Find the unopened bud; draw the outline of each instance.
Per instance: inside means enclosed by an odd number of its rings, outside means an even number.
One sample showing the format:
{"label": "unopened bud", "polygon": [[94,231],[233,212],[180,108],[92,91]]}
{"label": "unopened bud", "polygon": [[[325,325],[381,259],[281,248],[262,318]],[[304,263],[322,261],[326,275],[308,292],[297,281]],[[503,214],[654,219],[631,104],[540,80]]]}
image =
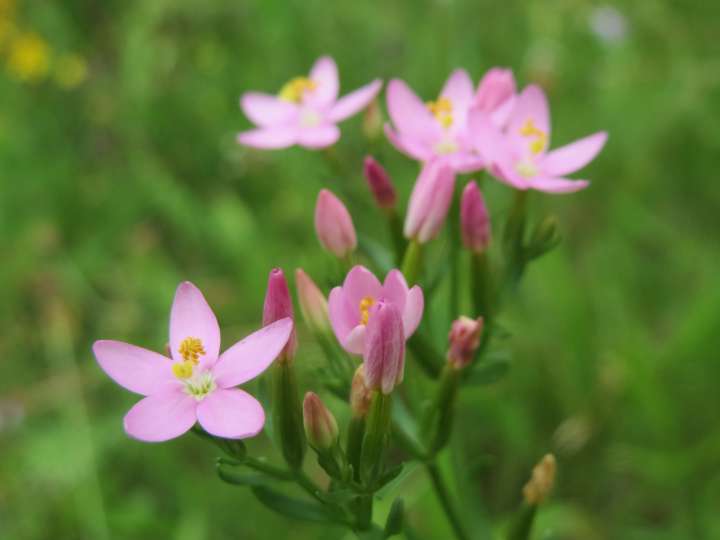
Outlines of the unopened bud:
{"label": "unopened bud", "polygon": [[317,394],[311,392],[307,392],[303,402],[303,422],[306,436],[309,443],[312,447],[319,451],[327,451],[333,448],[337,442],[338,438],[338,428],[337,423],[333,415],[322,402]]}
{"label": "unopened bud", "polygon": [[321,291],[312,279],[301,269],[296,269],[295,275],[298,298],[301,312],[305,321],[312,331],[319,333],[329,332],[328,305],[327,300]]}
{"label": "unopened bud", "polygon": [[329,190],[323,189],[318,196],[315,211],[315,228],[319,241],[324,248],[339,258],[345,257],[355,250],[357,243],[356,232],[349,212],[340,200]]}
{"label": "unopened bud", "polygon": [[366,386],[364,366],[360,365],[357,369],[352,379],[350,397],[350,406],[353,418],[364,418],[367,414],[371,403],[372,393],[370,389]]}
{"label": "unopened bud", "polygon": [[365,380],[368,387],[372,390],[379,390],[386,395],[391,393],[395,386],[401,383],[404,373],[405,341],[402,317],[399,310],[395,304],[381,301],[375,304],[371,309],[366,327],[364,358]]}
{"label": "unopened bud", "polygon": [[[280,268],[275,268],[269,273],[268,284],[264,303],[263,318],[263,325],[266,326],[274,322],[288,317],[293,319],[293,311],[292,300],[289,292],[288,285],[283,272]],[[293,328],[291,335],[286,346],[281,353],[278,359],[281,362],[286,361],[290,361],[294,358],[297,347],[297,340],[295,328]]]}
{"label": "unopened bud", "polygon": [[556,473],[556,460],[553,454],[546,454],[533,469],[531,478],[523,488],[523,495],[527,504],[533,506],[539,505],[546,499],[553,487]]}
{"label": "unopened bud", "polygon": [[463,243],[466,248],[472,252],[478,254],[483,252],[488,248],[491,238],[491,234],[489,214],[482,194],[475,181],[472,181],[467,184],[462,193],[460,213],[461,221],[461,228]]}
{"label": "unopened bud", "polygon": [[464,316],[462,316],[456,320],[452,324],[449,336],[449,349],[447,355],[448,363],[454,368],[459,370],[468,365],[472,360],[476,351],[480,344],[484,324],[482,316],[475,320]]}
{"label": "unopened bud", "polygon": [[366,156],[364,163],[364,171],[365,177],[375,200],[378,206],[383,209],[395,208],[397,198],[397,194],[394,186],[386,170],[371,156]]}
{"label": "unopened bud", "polygon": [[455,181],[455,176],[451,168],[439,160],[424,166],[417,180],[412,192],[409,203],[404,226],[404,234],[406,238],[415,240],[421,244],[425,243],[433,239],[439,232],[444,223],[452,201]]}
{"label": "unopened bud", "polygon": [[383,134],[383,117],[381,108],[378,99],[374,99],[366,109],[363,117],[362,128],[365,135],[369,140],[374,140]]}

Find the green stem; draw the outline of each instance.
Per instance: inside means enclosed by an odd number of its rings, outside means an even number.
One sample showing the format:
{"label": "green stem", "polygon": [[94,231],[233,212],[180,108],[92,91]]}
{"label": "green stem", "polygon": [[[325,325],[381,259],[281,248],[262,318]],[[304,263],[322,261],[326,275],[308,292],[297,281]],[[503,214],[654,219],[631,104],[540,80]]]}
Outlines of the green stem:
{"label": "green stem", "polygon": [[511,285],[515,285],[519,280],[523,273],[525,264],[525,236],[527,216],[527,203],[528,191],[524,190],[515,190],[513,204],[505,226],[503,241],[507,263],[507,274]]}
{"label": "green stem", "polygon": [[421,272],[422,262],[422,245],[416,240],[411,240],[408,245],[405,252],[401,268],[403,274],[409,286],[415,285]]}
{"label": "green stem", "polygon": [[292,480],[294,477],[293,473],[285,469],[280,468],[252,457],[246,457],[242,464],[257,471],[264,473],[280,480]]}
{"label": "green stem", "polygon": [[455,535],[458,540],[470,540],[464,530],[458,513],[451,500],[449,492],[445,484],[438,467],[436,461],[432,461],[425,464],[427,471],[431,479],[433,487],[438,498]]}
{"label": "green stem", "polygon": [[280,441],[281,450],[286,461],[292,469],[301,469],[306,446],[302,417],[302,408],[295,373],[289,361],[277,362],[273,375],[273,417],[274,427]]}
{"label": "green stem", "polygon": [[302,470],[295,470],[294,477],[299,486],[303,489],[315,499],[321,503],[325,505],[325,501],[317,494],[321,491],[320,487],[315,484]]}
{"label": "green stem", "polygon": [[486,324],[489,324],[493,309],[492,305],[493,291],[491,272],[487,251],[478,254],[476,253],[471,253],[471,285],[475,316],[483,316]]}
{"label": "green stem", "polygon": [[460,376],[460,372],[447,363],[443,370],[434,399],[427,413],[423,426],[428,446],[429,455],[434,457],[448,442],[451,436],[455,404]]}
{"label": "green stem", "polygon": [[399,215],[395,208],[391,208],[385,212],[392,243],[394,248],[394,252],[396,264],[401,264],[404,252],[405,252],[407,243],[403,235],[403,225]]}
{"label": "green stem", "polygon": [[460,239],[459,192],[456,186],[456,188],[449,216],[449,233],[450,237],[449,262],[450,266],[449,315],[449,320],[453,321],[459,316],[459,309],[460,280],[459,271]]}
{"label": "green stem", "polygon": [[375,390],[368,415],[365,435],[363,440],[361,460],[361,478],[366,487],[372,487],[384,470],[384,463],[385,453],[391,430],[391,416],[392,396],[383,394],[380,390]]}
{"label": "green stem", "polygon": [[347,438],[347,456],[348,462],[352,467],[354,481],[360,481],[360,463],[363,437],[364,437],[366,426],[365,418],[352,418],[349,424]]}
{"label": "green stem", "polygon": [[441,357],[428,341],[417,331],[408,341],[407,345],[421,369],[431,378],[435,378],[440,374]]}

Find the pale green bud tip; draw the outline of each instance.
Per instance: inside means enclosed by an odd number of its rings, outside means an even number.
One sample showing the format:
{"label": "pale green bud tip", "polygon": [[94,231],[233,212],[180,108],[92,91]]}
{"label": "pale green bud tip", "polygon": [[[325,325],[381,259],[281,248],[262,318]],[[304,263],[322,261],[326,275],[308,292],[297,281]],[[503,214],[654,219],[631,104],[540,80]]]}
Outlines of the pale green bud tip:
{"label": "pale green bud tip", "polygon": [[329,450],[335,445],[338,439],[338,428],[337,423],[333,415],[325,406],[320,399],[318,395],[312,392],[308,392],[305,396],[303,404],[303,419],[304,427],[307,439],[311,446],[319,450]]}

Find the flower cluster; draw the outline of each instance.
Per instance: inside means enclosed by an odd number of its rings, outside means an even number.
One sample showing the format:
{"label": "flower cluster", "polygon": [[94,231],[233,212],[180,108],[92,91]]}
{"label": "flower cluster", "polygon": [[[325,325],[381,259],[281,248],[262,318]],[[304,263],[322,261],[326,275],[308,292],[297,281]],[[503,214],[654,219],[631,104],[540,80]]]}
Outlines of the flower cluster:
{"label": "flower cluster", "polygon": [[[503,297],[518,284],[528,263],[558,245],[557,221],[550,215],[531,226],[527,211],[526,191],[569,192],[587,187],[587,181],[565,178],[591,161],[607,141],[603,131],[550,152],[550,120],[546,96],[533,84],[518,92],[512,71],[494,67],[475,86],[466,70],[454,70],[434,101],[423,102],[403,81],[394,78],[387,86],[387,140],[398,150],[422,164],[403,217],[398,205],[398,193],[390,173],[374,157],[366,156],[362,165],[369,192],[387,226],[392,245],[379,256],[360,242],[351,213],[342,200],[327,188],[319,192],[314,212],[314,228],[321,247],[331,256],[333,269],[320,283],[335,283],[326,294],[302,268],[294,272],[298,303],[307,327],[327,359],[312,378],[312,390],[301,393],[297,370],[306,368],[296,326],[291,291],[281,268],[270,270],[262,317],[263,327],[221,354],[218,321],[199,290],[187,281],[178,287],[171,312],[168,355],[115,341],[97,341],[93,348],[100,367],[120,385],[145,397],[125,415],[125,431],[133,438],[149,442],[164,441],[192,430],[216,443],[231,459],[219,460],[218,476],[231,484],[250,485],[259,501],[277,512],[298,517],[287,497],[268,490],[263,481],[234,472],[240,466],[276,480],[295,481],[319,506],[318,515],[359,532],[372,531],[372,496],[399,473],[385,450],[394,443],[405,460],[416,460],[426,466],[458,539],[468,538],[453,510],[436,463],[437,454],[450,442],[458,393],[464,385],[490,384],[507,371],[507,362],[490,361],[485,354],[499,326]],[[308,76],[294,77],[275,95],[251,92],[242,95],[241,108],[258,127],[238,134],[240,144],[266,150],[296,145],[316,149],[332,145],[341,137],[337,123],[370,106],[369,123],[379,122],[379,79],[340,98],[337,65],[325,56],[316,61]],[[272,432],[288,468],[279,468],[249,456],[240,439],[257,435],[266,423],[263,405],[238,387],[271,368]],[[483,169],[512,188],[515,196],[497,243],[493,241],[492,214],[478,183],[462,176]],[[554,480],[555,458],[546,457],[522,492],[527,502],[512,538],[527,538],[536,506],[547,497]],[[414,359],[408,378],[424,372],[434,386],[428,402],[416,403],[414,393],[393,397],[406,376],[406,353]],[[342,427],[318,393],[323,389],[346,401],[351,413],[347,427]],[[302,471],[309,446],[331,482],[323,489]],[[435,325],[444,324],[447,341],[441,344],[420,324],[432,305]],[[449,251],[436,250],[434,264],[427,259],[453,208],[454,227],[447,227]],[[393,505],[383,537],[399,533],[403,503]],[[437,312],[435,304],[444,293],[449,300],[449,318]],[[460,278],[459,265],[467,261],[467,291]],[[394,408],[392,399],[402,399],[402,407]]]}

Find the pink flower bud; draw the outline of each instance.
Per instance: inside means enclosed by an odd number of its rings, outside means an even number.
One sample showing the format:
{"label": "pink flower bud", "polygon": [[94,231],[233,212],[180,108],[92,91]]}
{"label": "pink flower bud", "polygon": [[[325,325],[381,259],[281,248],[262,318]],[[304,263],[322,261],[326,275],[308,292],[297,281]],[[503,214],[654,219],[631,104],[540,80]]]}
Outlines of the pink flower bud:
{"label": "pink flower bud", "polygon": [[451,168],[439,161],[434,161],[424,166],[417,180],[410,198],[404,229],[404,234],[407,238],[416,240],[421,243],[426,243],[437,235],[445,220],[452,200],[455,180],[455,175]]}
{"label": "pink flower bud", "polygon": [[473,106],[487,113],[491,113],[496,111],[514,97],[516,93],[516,83],[511,69],[496,68],[492,68],[484,75],[479,84],[474,99]]}
{"label": "pink flower bud", "polygon": [[488,211],[482,194],[475,181],[470,181],[466,186],[462,193],[460,213],[462,238],[464,244],[467,249],[475,253],[481,253],[486,250],[489,245],[491,237],[490,221]]}
{"label": "pink flower bud", "polygon": [[330,450],[337,443],[339,431],[337,423],[333,415],[322,402],[317,394],[311,392],[307,392],[303,402],[303,422],[306,435],[308,441],[311,446],[316,449],[322,451]]}
{"label": "pink flower bud", "polygon": [[378,206],[383,209],[389,209],[395,207],[397,196],[395,188],[386,170],[371,156],[366,156],[364,163],[364,174],[369,186]]}
{"label": "pink flower bud", "polygon": [[372,396],[370,389],[366,386],[364,368],[361,364],[357,369],[352,379],[350,397],[350,406],[353,418],[364,418],[367,414],[369,410]]}
{"label": "pink flower bud", "polygon": [[318,195],[315,212],[315,226],[316,232],[322,246],[337,257],[341,259],[356,249],[357,242],[355,229],[351,217],[343,203],[329,190],[323,189]]}
{"label": "pink flower bud", "polygon": [[301,269],[296,269],[295,276],[295,280],[300,307],[301,312],[305,321],[312,331],[320,333],[328,331],[330,327],[328,315],[328,304],[324,295],[312,279]]}
{"label": "pink flower bud", "polygon": [[482,331],[484,325],[482,316],[475,320],[462,316],[455,320],[452,324],[449,336],[449,349],[447,355],[447,359],[449,364],[456,369],[461,369],[469,364],[472,360],[475,352],[478,348],[480,344]]}
{"label": "pink flower bud", "polygon": [[405,341],[402,318],[399,310],[394,304],[380,301],[371,309],[366,329],[364,359],[365,383],[367,387],[372,390],[380,389],[383,394],[390,394],[395,386],[402,382],[404,371]]}
{"label": "pink flower bud", "polygon": [[[276,321],[287,317],[293,319],[293,308],[287,282],[281,269],[276,267],[269,273],[268,284],[264,303],[263,318],[263,325],[266,326]],[[297,340],[295,328],[293,328],[291,335],[285,347],[279,357],[279,361],[288,361],[294,358],[297,347]]]}

